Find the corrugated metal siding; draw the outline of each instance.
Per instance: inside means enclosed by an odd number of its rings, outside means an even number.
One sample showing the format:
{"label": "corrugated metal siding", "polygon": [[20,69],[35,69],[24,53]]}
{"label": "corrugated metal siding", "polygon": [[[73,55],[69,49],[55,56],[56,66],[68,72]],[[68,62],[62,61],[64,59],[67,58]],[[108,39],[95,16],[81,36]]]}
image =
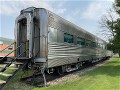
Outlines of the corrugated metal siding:
{"label": "corrugated metal siding", "polygon": [[[66,64],[75,63],[76,63],[81,61],[90,60],[94,58],[97,58],[98,55],[96,54],[96,50],[95,50],[91,48],[92,49],[88,48],[85,48],[74,45],[70,45],[61,43],[49,43],[48,46],[48,52],[49,50],[48,55],[48,67],[52,67]],[[79,57],[79,61],[78,60]]]}

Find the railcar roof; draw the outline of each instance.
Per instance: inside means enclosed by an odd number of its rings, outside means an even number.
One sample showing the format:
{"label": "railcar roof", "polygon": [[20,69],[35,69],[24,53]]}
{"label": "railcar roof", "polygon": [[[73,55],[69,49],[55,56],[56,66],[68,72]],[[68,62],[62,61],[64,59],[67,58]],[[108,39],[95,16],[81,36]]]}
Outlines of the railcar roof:
{"label": "railcar roof", "polygon": [[[66,22],[70,24],[79,30],[92,36],[93,37],[106,43],[106,41],[98,37],[91,33],[80,27],[69,21],[54,13],[46,9],[48,11],[52,13],[58,17],[62,19]],[[45,9],[45,8],[44,7],[44,9]]]}
{"label": "railcar roof", "polygon": [[66,22],[70,24],[76,28],[77,29],[81,31],[90,35],[95,38],[100,40],[106,43],[106,41],[100,38],[89,32],[82,28],[77,25],[76,25],[73,23],[69,21],[58,15],[44,8],[42,9],[44,9],[51,13],[52,13],[58,17],[62,19]]}
{"label": "railcar roof", "polygon": [[25,10],[27,10],[32,9],[30,10],[37,9],[45,9],[46,11],[51,13],[59,18],[60,18],[66,22],[71,25],[75,28],[81,31],[90,35],[98,40],[105,42],[103,43],[108,43],[106,41],[102,39],[91,33],[82,28],[77,25],[76,25],[73,23],[69,21],[58,15],[45,8],[38,8],[34,7],[31,7],[21,10],[21,12]]}

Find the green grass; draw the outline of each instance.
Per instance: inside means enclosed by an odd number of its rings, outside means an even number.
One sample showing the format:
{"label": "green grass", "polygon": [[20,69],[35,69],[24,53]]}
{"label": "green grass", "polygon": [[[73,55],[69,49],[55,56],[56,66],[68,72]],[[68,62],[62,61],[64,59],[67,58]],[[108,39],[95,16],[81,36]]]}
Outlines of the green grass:
{"label": "green grass", "polygon": [[71,82],[65,82],[61,84],[57,85],[55,85],[47,87],[40,88],[28,85],[24,83],[19,81],[18,78],[20,78],[20,76],[24,73],[19,73],[21,74],[17,75],[15,79],[11,81],[8,85],[4,90],[120,90],[120,58],[112,58],[108,63],[101,66],[93,70],[89,71],[82,75],[80,77],[78,80],[75,80]]}

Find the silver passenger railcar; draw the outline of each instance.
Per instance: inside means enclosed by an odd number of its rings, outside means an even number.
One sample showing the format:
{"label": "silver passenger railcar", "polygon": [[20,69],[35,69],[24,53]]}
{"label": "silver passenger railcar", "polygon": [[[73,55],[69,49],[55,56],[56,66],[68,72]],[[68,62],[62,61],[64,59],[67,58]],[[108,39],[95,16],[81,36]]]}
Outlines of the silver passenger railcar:
{"label": "silver passenger railcar", "polygon": [[56,71],[60,74],[64,72],[68,72],[79,68],[83,63],[90,62],[95,62],[104,58],[108,57],[109,54],[105,54],[107,53],[106,46],[107,43],[103,40],[90,33],[79,27],[66,20],[55,14],[43,8],[36,8],[33,7],[29,8],[22,10],[19,16],[17,17],[16,22],[15,33],[16,47],[18,47],[22,44],[23,44],[20,48],[16,50],[16,54],[15,56],[17,57],[23,52],[27,49],[30,49],[22,55],[20,56],[23,58],[31,58],[31,60],[28,66],[31,67],[37,67],[44,68],[48,73],[52,73],[55,71]]}

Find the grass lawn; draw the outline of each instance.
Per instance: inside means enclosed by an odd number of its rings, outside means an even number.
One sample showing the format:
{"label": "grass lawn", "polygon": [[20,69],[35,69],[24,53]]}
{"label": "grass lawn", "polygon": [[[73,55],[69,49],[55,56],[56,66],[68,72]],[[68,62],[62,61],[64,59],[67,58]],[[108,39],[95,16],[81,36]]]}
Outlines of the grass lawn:
{"label": "grass lawn", "polygon": [[18,80],[23,73],[21,73],[18,75],[17,75],[15,79],[10,82],[9,83],[5,89],[3,90],[120,90],[120,58],[111,58],[109,62],[108,63],[101,66],[93,70],[87,72],[81,76],[80,77],[78,80],[75,80],[71,82],[65,82],[61,84],[57,85],[55,85],[47,87],[40,88],[28,85],[22,82],[21,82]]}

